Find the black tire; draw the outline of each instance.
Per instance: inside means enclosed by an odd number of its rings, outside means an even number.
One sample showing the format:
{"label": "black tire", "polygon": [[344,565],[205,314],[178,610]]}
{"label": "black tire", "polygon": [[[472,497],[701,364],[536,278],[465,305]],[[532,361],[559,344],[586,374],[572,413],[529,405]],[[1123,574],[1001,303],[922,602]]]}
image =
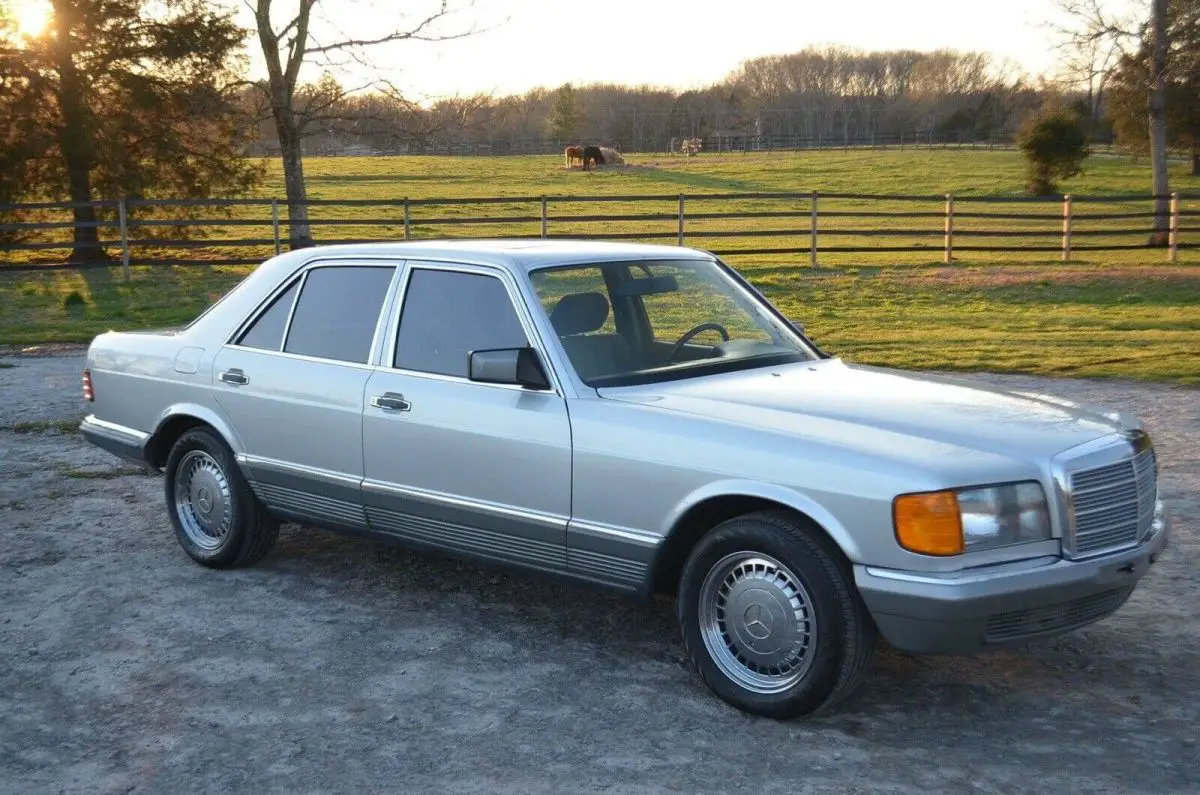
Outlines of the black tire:
{"label": "black tire", "polygon": [[[710,689],[726,702],[749,713],[780,719],[790,719],[831,708],[848,698],[860,684],[871,662],[876,634],[875,626],[856,590],[848,567],[828,537],[808,521],[783,511],[767,511],[735,518],[719,525],[702,538],[688,558],[679,586],[677,608],[685,646],[692,664]],[[756,637],[773,657],[750,658]],[[774,599],[772,588],[783,582],[777,592],[796,601]],[[782,569],[755,565],[755,560],[781,564]],[[777,652],[770,649],[774,642],[791,651]],[[761,678],[746,684],[734,677]],[[732,617],[744,609],[741,619]]]}
{"label": "black tire", "polygon": [[[198,563],[214,568],[228,568],[251,565],[259,561],[271,549],[278,537],[280,523],[253,494],[228,446],[219,435],[207,428],[195,428],[184,433],[173,445],[166,464],[165,489],[167,507],[177,539],[187,554]],[[181,478],[181,465],[186,468]]]}

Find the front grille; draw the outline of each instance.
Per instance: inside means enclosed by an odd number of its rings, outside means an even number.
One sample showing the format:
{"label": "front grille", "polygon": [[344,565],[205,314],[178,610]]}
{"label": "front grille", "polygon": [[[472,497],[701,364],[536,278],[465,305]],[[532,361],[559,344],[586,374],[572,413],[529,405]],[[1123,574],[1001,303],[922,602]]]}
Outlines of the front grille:
{"label": "front grille", "polygon": [[988,617],[985,632],[985,642],[1005,642],[1045,633],[1070,631],[1106,617],[1118,609],[1132,592],[1132,588],[1121,588],[1084,597],[1067,602],[998,614]]}
{"label": "front grille", "polygon": [[1074,532],[1073,555],[1086,555],[1135,544],[1149,531],[1153,520],[1157,492],[1155,455],[1153,448],[1147,448],[1133,458],[1112,464],[1075,472],[1070,475],[1070,485]]}

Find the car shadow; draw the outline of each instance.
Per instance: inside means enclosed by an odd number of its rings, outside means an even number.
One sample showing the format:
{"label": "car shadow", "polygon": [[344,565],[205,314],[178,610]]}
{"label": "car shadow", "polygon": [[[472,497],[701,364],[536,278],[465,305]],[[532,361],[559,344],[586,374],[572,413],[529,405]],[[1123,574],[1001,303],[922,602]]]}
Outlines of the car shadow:
{"label": "car shadow", "polygon": [[[633,601],[590,587],[474,565],[377,541],[289,527],[262,566],[264,576],[284,579],[274,587],[293,600],[349,602],[379,622],[416,621],[420,628],[434,624],[466,635],[482,630],[512,646],[515,665],[537,666],[572,656],[588,662],[570,667],[571,687],[601,693],[635,689],[643,707],[679,710],[684,725],[724,725],[767,741],[806,733],[859,750],[898,755],[936,751],[949,759],[979,759],[983,755],[1036,756],[1061,771],[1124,782],[1132,776],[1153,791],[1196,784],[1194,729],[1200,685],[1192,647],[1166,641],[1153,629],[1120,614],[1069,635],[973,656],[912,657],[881,644],[864,685],[854,697],[831,712],[793,723],[750,718],[716,700],[691,670],[679,637],[672,598]],[[1129,627],[1141,624],[1150,643],[1131,644]],[[530,699],[551,698],[536,690]]]}

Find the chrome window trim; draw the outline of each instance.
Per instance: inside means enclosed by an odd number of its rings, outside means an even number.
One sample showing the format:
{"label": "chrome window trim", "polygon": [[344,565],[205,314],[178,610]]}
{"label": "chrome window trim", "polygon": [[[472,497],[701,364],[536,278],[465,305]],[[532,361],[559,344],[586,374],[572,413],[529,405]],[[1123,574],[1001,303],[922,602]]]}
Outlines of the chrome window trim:
{"label": "chrome window trim", "polygon": [[506,390],[511,390],[533,394],[555,395],[561,397],[561,393],[555,389],[545,390],[535,390],[516,384],[506,384],[472,381],[468,378],[401,368],[391,367],[384,364],[372,368],[378,371],[428,380],[467,384],[475,386]]}
{"label": "chrome window trim", "polygon": [[363,370],[375,370],[373,366],[368,364],[335,359],[331,359],[287,352],[240,346],[227,343],[222,346],[222,349],[229,349],[241,351],[248,351],[266,355],[302,361],[333,365]]}
{"label": "chrome window trim", "polygon": [[394,338],[395,330],[398,320],[399,309],[402,292],[409,269],[407,261],[403,260],[398,263],[394,277],[389,287],[382,311],[382,321],[377,327],[375,339],[373,339],[371,354],[369,362],[373,368],[378,369],[382,366],[387,355],[387,340]]}
{"label": "chrome window trim", "polygon": [[297,291],[293,299],[285,324],[278,352],[282,353],[286,353],[286,344],[292,325],[294,315],[308,278],[311,269],[305,269],[301,274],[297,286]]}
{"label": "chrome window trim", "polygon": [[465,377],[420,371],[399,367],[395,365],[396,347],[404,305],[413,273],[419,269],[446,271],[497,278],[503,286],[525,334],[528,344],[538,353],[551,385],[550,392],[561,397],[565,394],[554,361],[547,355],[547,347],[540,330],[534,322],[526,299],[512,273],[507,269],[495,266],[446,261],[419,259],[410,259],[405,262],[405,271],[401,285],[397,292],[394,310],[395,323],[387,338],[385,352],[380,367],[391,372],[457,382],[525,391],[533,391],[519,385],[489,384],[473,381]]}

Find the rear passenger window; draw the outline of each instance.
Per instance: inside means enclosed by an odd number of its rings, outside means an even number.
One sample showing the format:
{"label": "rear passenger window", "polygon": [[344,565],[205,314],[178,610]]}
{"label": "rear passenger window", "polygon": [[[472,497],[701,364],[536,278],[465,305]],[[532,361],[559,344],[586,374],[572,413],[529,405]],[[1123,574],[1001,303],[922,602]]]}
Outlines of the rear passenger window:
{"label": "rear passenger window", "polygon": [[294,282],[272,302],[235,343],[243,346],[277,351],[281,349],[283,336],[288,316],[291,310],[297,290],[298,282]]}
{"label": "rear passenger window", "polygon": [[410,370],[463,377],[467,376],[469,351],[527,346],[528,342],[504,284],[496,277],[461,272],[417,269],[410,276],[401,314],[394,361],[395,367]]}
{"label": "rear passenger window", "polygon": [[392,267],[365,267],[328,267],[316,268],[308,272],[295,309],[284,350],[289,353],[350,362],[366,363],[384,299],[394,272]]}

